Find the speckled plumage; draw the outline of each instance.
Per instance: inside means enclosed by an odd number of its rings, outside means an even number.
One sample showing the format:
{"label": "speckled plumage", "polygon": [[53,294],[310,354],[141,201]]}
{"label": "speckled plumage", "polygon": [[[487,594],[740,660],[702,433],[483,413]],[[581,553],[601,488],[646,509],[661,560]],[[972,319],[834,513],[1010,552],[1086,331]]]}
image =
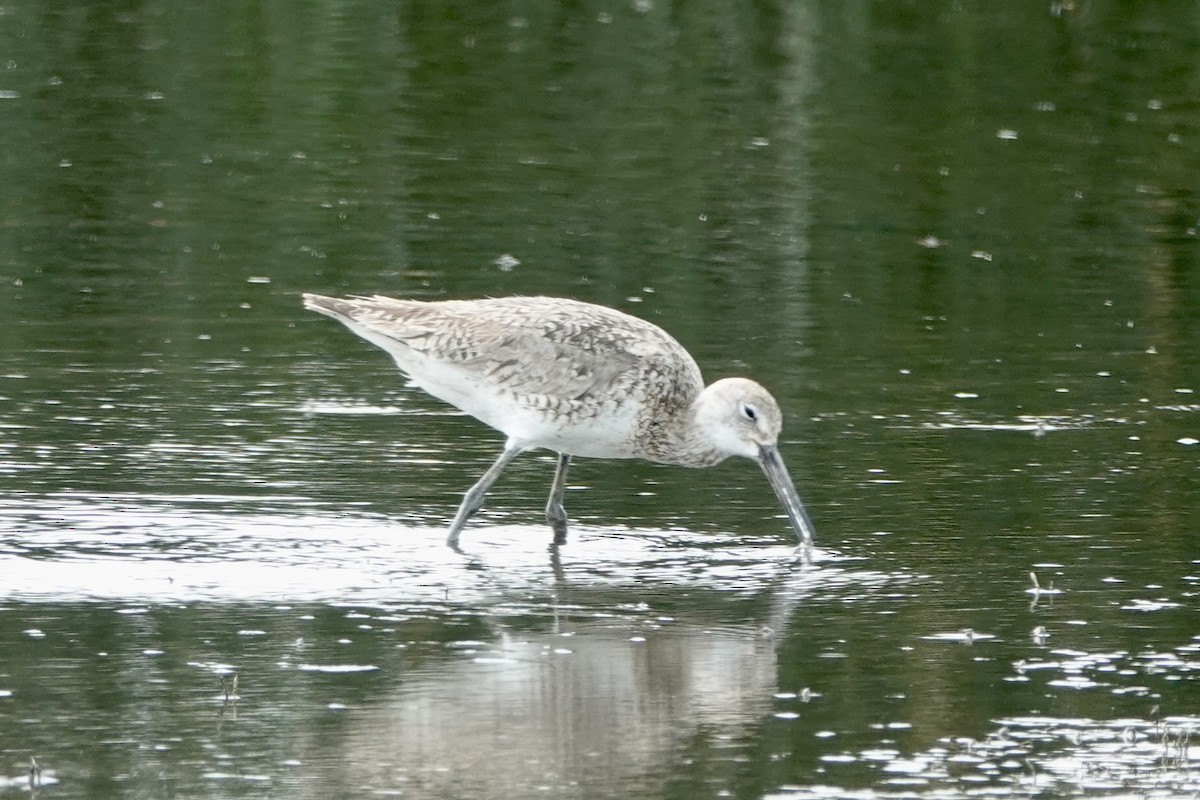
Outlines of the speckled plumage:
{"label": "speckled plumage", "polygon": [[774,447],[782,416],[772,396],[758,384],[745,379],[725,379],[705,388],[699,367],[683,347],[660,327],[617,310],[565,298],[523,297],[428,302],[375,296],[343,299],[304,294],[304,306],[341,321],[354,332],[388,352],[415,384],[507,435],[506,451],[468,495],[451,530],[451,545],[496,476],[518,452],[543,447],[560,453],[559,471],[546,512],[560,541],[565,535],[565,515],[560,504],[569,457],[636,458],[686,466],[711,466],[734,454],[760,460],[803,541],[811,543],[811,527]]}

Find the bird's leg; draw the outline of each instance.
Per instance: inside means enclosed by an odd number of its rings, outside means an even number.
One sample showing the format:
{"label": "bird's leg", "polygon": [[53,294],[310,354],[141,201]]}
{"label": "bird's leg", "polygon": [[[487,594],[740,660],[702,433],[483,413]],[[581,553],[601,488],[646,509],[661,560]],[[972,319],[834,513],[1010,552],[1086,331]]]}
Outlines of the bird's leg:
{"label": "bird's leg", "polygon": [[468,519],[482,507],[487,492],[504,469],[520,454],[527,448],[515,443],[510,439],[497,459],[478,481],[467,491],[452,523],[447,540],[447,545],[457,549],[459,536]]}
{"label": "bird's leg", "polygon": [[545,511],[547,520],[554,531],[554,544],[564,544],[567,537],[567,524],[568,518],[563,503],[566,485],[566,478],[571,456],[565,453],[559,453],[557,466],[550,494]]}

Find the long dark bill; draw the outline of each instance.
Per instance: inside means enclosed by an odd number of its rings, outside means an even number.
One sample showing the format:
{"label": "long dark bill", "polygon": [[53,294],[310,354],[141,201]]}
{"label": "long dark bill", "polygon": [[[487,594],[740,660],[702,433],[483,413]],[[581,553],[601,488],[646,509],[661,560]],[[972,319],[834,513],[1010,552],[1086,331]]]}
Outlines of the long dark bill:
{"label": "long dark bill", "polygon": [[784,509],[805,551],[811,555],[813,547],[814,527],[798,495],[787,470],[775,445],[759,445],[760,456],[759,462],[762,469]]}

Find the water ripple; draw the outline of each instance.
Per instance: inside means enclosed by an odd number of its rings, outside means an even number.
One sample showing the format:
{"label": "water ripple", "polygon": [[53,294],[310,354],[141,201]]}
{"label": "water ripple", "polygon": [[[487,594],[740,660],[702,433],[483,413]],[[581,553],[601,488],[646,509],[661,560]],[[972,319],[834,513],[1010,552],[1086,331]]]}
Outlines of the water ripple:
{"label": "water ripple", "polygon": [[869,586],[905,577],[853,569],[853,560],[828,551],[819,554],[819,567],[804,567],[793,547],[741,537],[619,527],[576,526],[566,547],[550,549],[545,526],[490,524],[471,529],[462,553],[444,547],[444,528],[406,526],[378,516],[331,514],[305,499],[286,495],[255,499],[257,510],[242,499],[220,496],[159,497],[134,495],[95,497],[62,494],[50,497],[0,500],[0,525],[21,535],[0,544],[0,594],[8,598],[69,600],[120,599],[131,602],[248,601],[308,601],[375,604],[418,603],[526,604],[567,588],[618,593],[649,584],[749,598],[773,589],[790,596],[847,585]]}

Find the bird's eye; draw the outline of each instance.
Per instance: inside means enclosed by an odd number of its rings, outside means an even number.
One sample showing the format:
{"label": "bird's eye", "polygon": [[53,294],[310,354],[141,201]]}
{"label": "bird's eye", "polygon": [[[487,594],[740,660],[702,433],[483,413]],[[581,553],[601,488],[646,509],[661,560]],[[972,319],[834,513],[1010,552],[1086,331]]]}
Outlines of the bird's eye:
{"label": "bird's eye", "polygon": [[741,414],[747,419],[751,421],[756,421],[758,417],[758,412],[752,405],[744,403],[741,406]]}

